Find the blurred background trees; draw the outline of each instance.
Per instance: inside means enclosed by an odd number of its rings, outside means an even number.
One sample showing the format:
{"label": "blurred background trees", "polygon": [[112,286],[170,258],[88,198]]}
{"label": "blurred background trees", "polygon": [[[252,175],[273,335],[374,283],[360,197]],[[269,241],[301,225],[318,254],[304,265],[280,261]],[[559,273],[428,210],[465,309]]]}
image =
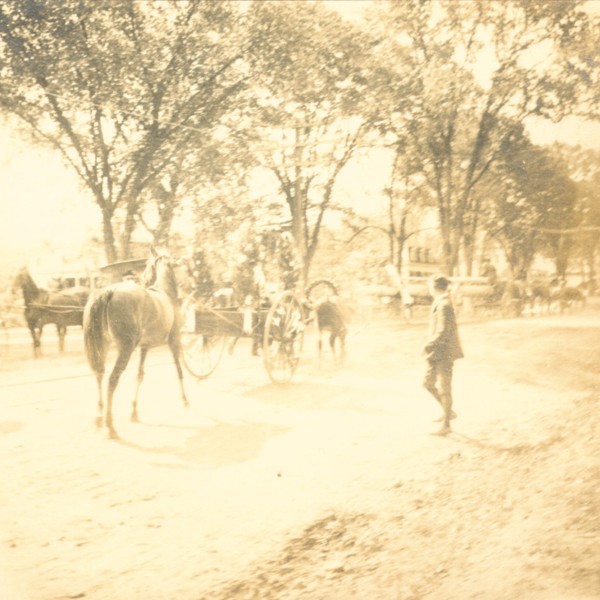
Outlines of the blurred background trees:
{"label": "blurred background trees", "polygon": [[163,238],[179,196],[180,174],[191,153],[212,143],[215,127],[221,116],[235,105],[235,95],[245,87],[249,75],[242,59],[246,38],[238,3],[189,1],[155,3],[105,0],[85,2],[73,0],[58,3],[37,0],[3,3],[0,9],[0,35],[3,58],[0,98],[4,109],[18,116],[36,138],[55,147],[78,176],[99,209],[107,261],[129,257],[131,237],[147,204],[156,203],[159,233]]}
{"label": "blurred background trees", "polygon": [[[402,0],[366,3],[362,19],[346,20],[332,4],[321,0],[243,2],[190,0],[151,2],[132,0],[66,0],[60,3],[37,0],[18,0],[0,5],[0,108],[37,142],[53,147],[80,179],[85,202],[94,202],[107,262],[131,257],[138,238],[176,246],[181,252],[213,254],[219,271],[239,261],[240,243],[248,231],[277,230],[290,234],[303,282],[314,269],[340,269],[347,257],[351,277],[361,251],[365,271],[389,261],[401,267],[408,245],[430,236],[444,272],[472,274],[492,243],[501,249],[514,277],[525,277],[537,255],[552,260],[560,277],[574,260],[594,275],[600,210],[597,190],[600,170],[599,153],[570,146],[540,147],[531,140],[531,127],[573,115],[597,120],[599,19],[582,1]],[[364,198],[347,183],[367,158],[378,168],[359,172],[374,192]]]}

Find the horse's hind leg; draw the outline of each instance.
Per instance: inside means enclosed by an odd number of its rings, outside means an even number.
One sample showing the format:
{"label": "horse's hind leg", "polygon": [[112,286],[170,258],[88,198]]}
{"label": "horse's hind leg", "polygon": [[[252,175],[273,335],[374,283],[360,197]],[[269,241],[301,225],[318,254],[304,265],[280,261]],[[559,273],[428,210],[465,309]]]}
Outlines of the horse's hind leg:
{"label": "horse's hind leg", "polygon": [[56,326],[59,343],[59,350],[61,353],[64,352],[65,342],[66,329],[67,329],[65,325],[61,325],[57,324]]}
{"label": "horse's hind leg", "polygon": [[133,402],[132,414],[131,415],[131,420],[135,422],[139,421],[137,409],[138,397],[140,387],[143,380],[144,374],[144,370],[145,360],[149,349],[146,347],[142,347],[140,350],[140,360],[138,370],[136,390]]}
{"label": "horse's hind leg", "polygon": [[337,362],[337,357],[335,344],[337,336],[337,333],[333,330],[330,334],[329,340],[329,344],[334,360],[334,362]]}
{"label": "horse's hind leg", "polygon": [[345,362],[346,356],[346,341],[345,343],[346,335],[346,331],[342,331],[339,336],[340,344],[340,363],[342,366]]}
{"label": "horse's hind leg", "polygon": [[318,348],[318,355],[319,365],[321,364],[322,354],[322,331],[323,330],[319,329]]}
{"label": "horse's hind leg", "polygon": [[102,386],[104,371],[96,371],[96,377],[98,389],[98,415],[96,418],[96,425],[98,428],[102,427],[103,417],[103,403]]}
{"label": "horse's hind leg", "polygon": [[106,424],[111,438],[119,438],[114,428],[112,418],[112,406],[113,396],[121,375],[125,369],[135,348],[136,343],[127,343],[119,347],[119,353],[109,379],[107,395],[106,414]]}
{"label": "horse's hind leg", "polygon": [[185,392],[183,381],[183,373],[180,361],[181,347],[181,342],[179,338],[175,337],[171,337],[169,340],[169,347],[172,353],[177,372],[180,388],[181,397],[183,402],[184,406],[190,406]]}

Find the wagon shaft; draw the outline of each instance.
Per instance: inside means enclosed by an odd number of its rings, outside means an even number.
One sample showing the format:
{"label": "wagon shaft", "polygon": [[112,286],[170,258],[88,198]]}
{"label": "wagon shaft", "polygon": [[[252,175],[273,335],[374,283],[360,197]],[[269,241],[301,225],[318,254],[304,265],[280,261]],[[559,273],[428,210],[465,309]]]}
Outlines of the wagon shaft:
{"label": "wagon shaft", "polygon": [[[209,336],[218,335],[232,337],[247,337],[253,335],[261,335],[264,327],[267,311],[253,311],[249,313],[235,309],[219,309],[215,310],[200,310],[195,312],[195,332],[200,335]],[[250,322],[248,328],[248,318]]]}

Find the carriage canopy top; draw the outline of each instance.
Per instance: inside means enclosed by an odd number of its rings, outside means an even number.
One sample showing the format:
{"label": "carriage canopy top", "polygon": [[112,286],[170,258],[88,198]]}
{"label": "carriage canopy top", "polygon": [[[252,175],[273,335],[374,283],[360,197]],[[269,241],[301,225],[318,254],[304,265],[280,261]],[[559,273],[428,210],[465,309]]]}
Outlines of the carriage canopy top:
{"label": "carriage canopy top", "polygon": [[137,274],[143,273],[147,260],[145,257],[140,259],[131,259],[113,263],[100,267],[100,272],[112,281],[120,281],[127,272],[132,271]]}

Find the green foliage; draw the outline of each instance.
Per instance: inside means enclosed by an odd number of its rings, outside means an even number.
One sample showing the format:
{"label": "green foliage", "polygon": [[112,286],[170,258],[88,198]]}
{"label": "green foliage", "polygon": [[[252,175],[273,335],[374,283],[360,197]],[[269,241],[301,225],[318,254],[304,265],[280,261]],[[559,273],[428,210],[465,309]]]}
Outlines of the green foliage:
{"label": "green foliage", "polygon": [[[330,212],[346,210],[335,193],[338,177],[361,149],[384,144],[394,155],[391,175],[382,185],[389,197],[390,255],[398,255],[406,238],[418,228],[419,209],[433,206],[437,209],[446,268],[452,272],[460,257],[472,261],[475,241],[483,228],[500,224],[499,235],[525,268],[533,252],[542,250],[563,263],[571,243],[532,234],[532,223],[549,227],[583,223],[594,214],[593,187],[588,178],[574,186],[561,161],[531,146],[522,131],[529,116],[557,119],[577,109],[597,115],[599,25],[577,1],[399,0],[371,4],[373,19],[356,28],[323,2],[162,0],[153,2],[130,0],[17,0],[0,4],[0,107],[18,117],[37,140],[54,146],[75,171],[99,209],[107,259],[128,258],[137,228],[146,227],[158,242],[167,243],[180,210],[193,207],[197,239],[217,271],[233,265],[244,220],[249,230],[262,231],[261,222],[288,218],[294,243],[278,242],[279,261],[266,260],[266,270],[279,271],[287,288],[306,278]],[[248,189],[257,171],[270,173],[277,197],[250,200]],[[274,250],[248,248],[246,272],[258,254]],[[253,287],[246,274],[239,289]]]}
{"label": "green foliage", "polygon": [[4,109],[18,115],[37,138],[57,148],[70,166],[74,168],[101,211],[107,258],[112,262],[119,251],[122,258],[127,257],[131,237],[149,193],[166,175],[178,172],[198,144],[205,146],[221,116],[232,107],[247,78],[241,58],[245,39],[240,29],[240,6],[233,2],[134,2],[130,0],[66,0],[62,2],[22,1],[0,4],[0,51],[4,58],[1,69],[0,103]]}
{"label": "green foliage", "polygon": [[271,283],[284,290],[295,290],[301,282],[302,264],[299,259],[293,238],[289,233],[276,228],[264,229],[258,233],[254,228],[249,228],[241,242],[240,253],[235,269],[234,282],[234,291],[241,303],[246,296],[261,297],[265,292],[265,283]]}
{"label": "green foliage", "polygon": [[546,149],[533,145],[520,128],[516,127],[514,136],[503,144],[501,154],[487,181],[488,202],[485,206],[487,219],[483,223],[491,235],[502,242],[515,275],[524,278],[537,252],[552,257],[555,261],[558,273],[564,273],[572,244],[572,237],[559,235],[556,231],[573,227],[578,223],[577,210],[578,194],[577,187],[570,175],[565,161],[556,148]]}
{"label": "green foliage", "polygon": [[259,297],[260,293],[255,276],[255,269],[263,263],[262,259],[265,255],[265,248],[261,237],[250,231],[242,244],[240,260],[236,266],[233,281],[233,285],[234,293],[240,304],[243,304],[244,300],[247,296],[251,296],[255,298]]}
{"label": "green foliage", "polygon": [[209,297],[214,291],[214,281],[211,271],[211,267],[204,250],[198,249],[193,254],[191,262],[191,274],[193,282],[193,288],[194,294],[198,296]]}
{"label": "green foliage", "polygon": [[377,15],[377,28],[384,40],[380,47],[380,64],[386,65],[401,92],[383,93],[385,111],[380,121],[381,130],[396,137],[394,142],[406,159],[406,171],[423,177],[437,205],[447,271],[451,273],[456,267],[461,247],[471,244],[480,225],[481,200],[476,191],[514,132],[514,123],[522,124],[530,114],[560,119],[578,101],[578,95],[574,87],[559,74],[567,68],[564,55],[557,51],[564,45],[564,31],[583,31],[588,17],[577,9],[578,3],[457,1],[451,0],[405,0],[387,3]]}
{"label": "green foliage", "polygon": [[278,259],[279,267],[281,274],[281,282],[284,290],[294,290],[301,283],[302,275],[302,264],[299,258],[292,236],[284,232],[279,238],[278,248],[276,248]]}
{"label": "green foliage", "polygon": [[370,38],[320,2],[257,2],[252,4],[249,16],[252,34],[252,62],[256,75],[256,84],[252,125],[251,147],[259,158],[264,169],[270,171],[292,225],[292,232],[302,265],[305,278],[317,248],[322,224],[326,214],[338,208],[333,198],[335,185],[339,174],[364,140],[374,106],[367,100],[369,93],[368,76],[371,67]]}

